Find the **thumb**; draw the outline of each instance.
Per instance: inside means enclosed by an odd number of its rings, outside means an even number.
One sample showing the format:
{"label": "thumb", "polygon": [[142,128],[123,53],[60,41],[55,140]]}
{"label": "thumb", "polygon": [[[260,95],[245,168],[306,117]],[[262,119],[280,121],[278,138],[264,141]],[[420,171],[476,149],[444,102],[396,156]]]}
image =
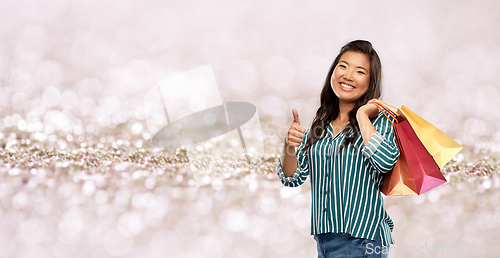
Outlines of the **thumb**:
{"label": "thumb", "polygon": [[292,110],[292,111],[294,119],[294,121],[300,125],[298,114],[297,110],[295,109]]}

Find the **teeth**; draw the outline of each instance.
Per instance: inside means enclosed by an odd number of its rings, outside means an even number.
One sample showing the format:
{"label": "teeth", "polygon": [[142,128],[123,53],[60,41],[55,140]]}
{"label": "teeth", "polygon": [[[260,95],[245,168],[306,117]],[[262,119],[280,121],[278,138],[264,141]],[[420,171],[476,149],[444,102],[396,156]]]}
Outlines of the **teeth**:
{"label": "teeth", "polygon": [[349,89],[353,89],[354,87],[351,86],[343,83],[340,84],[340,85],[345,88]]}

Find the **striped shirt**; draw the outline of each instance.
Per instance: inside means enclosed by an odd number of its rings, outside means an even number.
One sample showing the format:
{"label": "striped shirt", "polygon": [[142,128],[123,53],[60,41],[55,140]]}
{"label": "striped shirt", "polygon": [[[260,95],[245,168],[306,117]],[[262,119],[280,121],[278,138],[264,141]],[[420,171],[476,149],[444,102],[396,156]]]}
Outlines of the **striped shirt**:
{"label": "striped shirt", "polygon": [[399,150],[396,144],[392,126],[388,119],[380,111],[378,117],[371,119],[376,131],[365,146],[360,133],[354,140],[355,148],[351,145],[346,146],[339,154],[338,151],[344,140],[344,133],[342,129],[335,137],[331,123],[323,134],[322,139],[317,142],[307,151],[302,150],[309,136],[309,129],[307,129],[302,142],[298,148],[296,154],[298,166],[292,177],[285,177],[280,162],[277,168],[279,177],[284,186],[295,187],[302,185],[309,175],[311,179],[312,211],[311,222],[311,235],[334,232],[335,233],[347,233],[354,237],[375,240],[376,231],[380,227],[380,237],[384,246],[395,243],[392,237],[393,223],[384,208],[383,199],[379,189],[383,181],[384,175],[392,169],[399,157]]}

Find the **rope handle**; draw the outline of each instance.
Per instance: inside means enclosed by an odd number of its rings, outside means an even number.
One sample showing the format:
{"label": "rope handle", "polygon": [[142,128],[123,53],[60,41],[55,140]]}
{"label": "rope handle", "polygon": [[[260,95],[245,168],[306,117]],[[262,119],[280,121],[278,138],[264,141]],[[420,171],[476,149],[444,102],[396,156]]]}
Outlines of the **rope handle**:
{"label": "rope handle", "polygon": [[[386,117],[392,125],[397,124],[399,121],[396,114],[384,106],[384,105],[377,102],[372,102],[372,104],[376,105],[378,108]],[[389,118],[389,116],[393,118],[394,119],[394,123],[393,120]]]}
{"label": "rope handle", "polygon": [[[393,113],[396,114],[398,109],[398,108],[394,106],[380,100],[377,99],[372,102],[373,103],[378,103],[380,104],[388,110],[389,110]],[[392,107],[394,110],[392,110],[388,107]],[[395,109],[397,111],[394,111]]]}
{"label": "rope handle", "polygon": [[398,115],[393,111],[383,104],[381,103],[376,102],[372,102],[372,103],[385,110],[390,115],[395,119],[397,120]]}

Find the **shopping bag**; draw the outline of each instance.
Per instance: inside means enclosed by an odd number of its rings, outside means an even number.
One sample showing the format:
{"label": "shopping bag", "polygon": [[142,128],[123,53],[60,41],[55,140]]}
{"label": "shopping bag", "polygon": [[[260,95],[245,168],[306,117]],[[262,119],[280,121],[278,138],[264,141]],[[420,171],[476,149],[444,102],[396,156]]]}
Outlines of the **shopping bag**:
{"label": "shopping bag", "polygon": [[[404,153],[400,151],[400,155],[393,169],[389,172],[384,175],[384,179],[380,189],[386,196],[405,195],[412,195],[417,194],[416,186],[410,170]],[[382,105],[377,104],[379,103],[374,103],[382,112],[388,119],[394,128],[395,123],[398,123],[398,119],[397,115]],[[396,142],[398,146],[399,150],[402,150],[402,148],[398,138],[396,134]],[[400,117],[399,120],[403,120]]]}
{"label": "shopping bag", "polygon": [[[400,152],[400,156],[393,169],[389,172],[384,175],[384,180],[381,187],[380,191],[387,196],[402,195],[412,195],[417,194],[416,186],[410,170],[405,156],[403,152]],[[401,149],[399,142],[398,143],[398,148]]]}
{"label": "shopping bag", "polygon": [[446,182],[446,180],[442,174],[436,162],[426,149],[413,130],[409,122],[401,116],[398,116],[381,103],[374,103],[387,117],[392,123],[400,152],[400,157],[392,171],[385,178],[380,191],[387,195],[404,195],[416,193],[420,195]]}
{"label": "shopping bag", "polygon": [[441,169],[445,165],[464,148],[440,130],[404,106],[402,106],[398,111],[398,113],[407,119],[420,140]]}
{"label": "shopping bag", "polygon": [[401,149],[405,156],[413,178],[415,183],[417,192],[419,195],[440,185],[446,183],[446,180],[441,172],[439,167],[433,158],[419,139],[407,119],[402,121],[394,125],[395,131],[401,144]]}
{"label": "shopping bag", "polygon": [[440,168],[444,167],[451,159],[464,148],[440,130],[404,106],[398,108],[376,99],[375,102],[380,104],[390,111],[390,107],[397,109],[396,113],[408,120],[416,134],[436,162]]}

